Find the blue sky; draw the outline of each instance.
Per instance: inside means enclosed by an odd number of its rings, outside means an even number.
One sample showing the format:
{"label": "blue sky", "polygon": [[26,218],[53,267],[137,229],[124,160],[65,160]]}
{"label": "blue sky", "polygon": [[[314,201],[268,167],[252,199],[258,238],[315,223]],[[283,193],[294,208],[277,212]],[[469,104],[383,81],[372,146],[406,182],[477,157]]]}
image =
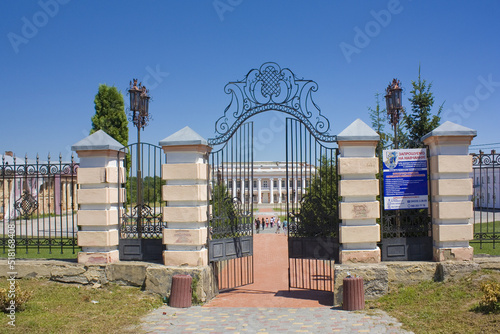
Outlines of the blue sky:
{"label": "blue sky", "polygon": [[[319,87],[313,98],[331,124],[330,134],[338,134],[358,117],[370,124],[368,107],[375,107],[375,93],[382,93],[392,78],[398,78],[403,84],[406,109],[410,107],[411,81],[417,79],[420,64],[422,77],[432,84],[436,107],[444,102],[443,122],[449,120],[477,130],[473,145],[499,143],[500,69],[500,2],[492,0],[478,1],[297,1],[221,0],[179,1],[110,1],[42,0],[38,1],[2,1],[0,5],[2,129],[0,133],[0,151],[13,150],[17,156],[58,155],[69,158],[71,145],[88,135],[94,110],[94,97],[101,82],[122,90],[128,107],[126,92],[131,78],[137,78],[149,87],[152,100],[149,108],[154,119],[141,135],[141,140],[154,144],[187,125],[206,138],[214,137],[214,123],[223,113],[230,100],[223,88],[228,82],[242,80],[249,70],[271,61],[291,70],[299,77],[316,81]],[[255,137],[260,148],[256,159],[273,160],[281,154],[278,149],[284,138],[283,114],[267,113],[255,116]],[[130,143],[136,142],[136,132],[130,123]]]}

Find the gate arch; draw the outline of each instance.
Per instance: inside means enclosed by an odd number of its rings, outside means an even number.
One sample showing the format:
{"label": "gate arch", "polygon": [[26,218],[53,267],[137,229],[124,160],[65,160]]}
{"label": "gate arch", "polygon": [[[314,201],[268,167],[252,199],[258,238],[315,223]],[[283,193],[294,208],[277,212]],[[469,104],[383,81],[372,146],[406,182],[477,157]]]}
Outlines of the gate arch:
{"label": "gate arch", "polygon": [[[286,189],[288,200],[291,194],[305,194],[306,190],[297,180],[303,181],[299,175],[310,177],[310,182],[321,179],[321,173],[325,170],[320,161],[325,159],[330,164],[328,168],[335,171],[328,179],[336,184],[330,188],[336,192],[329,194],[336,204],[338,202],[336,168],[337,148],[327,147],[326,144],[336,144],[337,136],[329,134],[330,123],[313,99],[311,95],[319,89],[316,82],[299,78],[288,68],[282,68],[274,62],[266,62],[258,69],[251,69],[242,81],[228,82],[224,89],[231,99],[222,116],[215,122],[215,137],[208,139],[208,143],[213,149],[210,160],[212,170],[211,177],[212,203],[214,208],[210,217],[209,259],[218,278],[219,291],[253,283],[253,227],[249,233],[248,222],[253,222],[253,123],[248,120],[253,116],[268,111],[278,111],[288,114],[286,139],[287,153]],[[310,222],[312,216],[301,215],[301,205],[295,201],[290,206],[287,199],[287,207],[289,260],[289,287],[332,291],[333,285],[324,282],[328,280],[333,281],[333,261],[338,258],[338,212],[329,220],[334,226],[325,236],[316,230],[304,228],[305,222]],[[302,145],[309,145],[307,149],[308,155],[303,155]],[[313,276],[322,281],[318,283],[311,280]],[[304,171],[303,165],[309,166],[308,171]],[[311,250],[311,245],[317,248]]]}

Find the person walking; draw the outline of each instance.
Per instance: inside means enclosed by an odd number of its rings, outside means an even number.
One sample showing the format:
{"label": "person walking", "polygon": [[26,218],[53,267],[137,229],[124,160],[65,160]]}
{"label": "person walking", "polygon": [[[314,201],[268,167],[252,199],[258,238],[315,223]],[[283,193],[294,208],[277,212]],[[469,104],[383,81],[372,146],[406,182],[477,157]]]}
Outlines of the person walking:
{"label": "person walking", "polygon": [[277,226],[276,232],[274,233],[279,234],[281,231],[281,225],[278,217],[276,224]]}
{"label": "person walking", "polygon": [[255,221],[256,231],[257,235],[259,233],[260,227],[260,218],[257,217]]}

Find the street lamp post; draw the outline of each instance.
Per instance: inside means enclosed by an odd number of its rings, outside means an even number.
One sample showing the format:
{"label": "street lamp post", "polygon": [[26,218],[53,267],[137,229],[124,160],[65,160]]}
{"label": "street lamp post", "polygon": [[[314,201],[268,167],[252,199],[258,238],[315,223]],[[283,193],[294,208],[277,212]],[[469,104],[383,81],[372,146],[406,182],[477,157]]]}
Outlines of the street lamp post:
{"label": "street lamp post", "polygon": [[386,89],[386,93],[385,97],[386,101],[386,108],[390,123],[393,127],[394,131],[394,137],[393,139],[394,149],[399,149],[398,136],[398,127],[400,116],[403,111],[402,102],[402,90],[400,82],[398,79],[393,79],[392,83],[390,83]]}
{"label": "street lamp post", "polygon": [[133,79],[133,82],[130,82],[130,87],[129,91],[130,99],[130,103],[131,119],[137,129],[137,190],[137,201],[136,205],[137,217],[137,226],[138,238],[141,238],[142,234],[141,228],[143,204],[142,187],[142,180],[141,161],[142,157],[141,153],[140,130],[149,124],[149,103],[150,97],[148,94],[148,90],[140,82],[137,86],[137,79]]}

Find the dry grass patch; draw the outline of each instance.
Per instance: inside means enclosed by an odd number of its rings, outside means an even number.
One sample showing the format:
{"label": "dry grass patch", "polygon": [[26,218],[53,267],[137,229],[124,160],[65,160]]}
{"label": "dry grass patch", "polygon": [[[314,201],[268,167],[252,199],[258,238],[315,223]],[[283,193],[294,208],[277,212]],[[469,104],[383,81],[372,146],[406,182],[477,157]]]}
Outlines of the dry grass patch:
{"label": "dry grass patch", "polygon": [[[112,284],[96,288],[89,286],[70,285],[39,279],[23,279],[18,281],[22,288],[33,292],[33,297],[27,302],[25,311],[16,313],[15,329],[7,324],[7,316],[0,327],[0,332],[11,333],[130,333],[138,331],[130,329],[139,323],[141,317],[153,309],[163,305],[159,296],[144,292],[138,288],[120,286]],[[5,280],[0,283],[0,287],[5,287],[7,282]]]}

